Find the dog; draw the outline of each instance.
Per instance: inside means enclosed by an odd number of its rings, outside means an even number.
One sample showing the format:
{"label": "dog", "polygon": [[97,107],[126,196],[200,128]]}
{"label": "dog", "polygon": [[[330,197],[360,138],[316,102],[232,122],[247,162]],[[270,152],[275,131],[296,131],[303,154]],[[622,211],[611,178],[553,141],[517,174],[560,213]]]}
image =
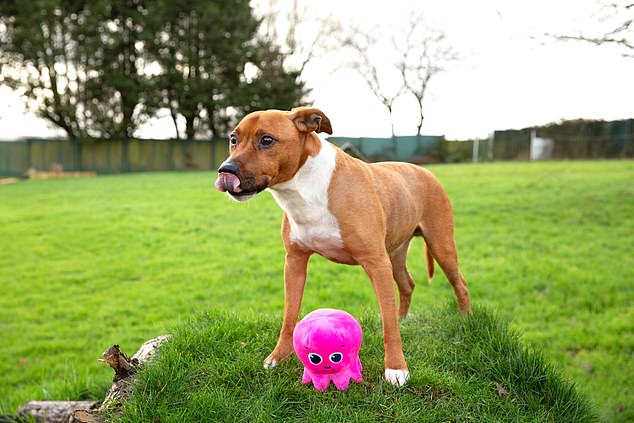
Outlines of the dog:
{"label": "dog", "polygon": [[[377,298],[382,318],[384,346],[385,379],[391,384],[401,386],[409,379],[409,373],[403,352],[398,319],[407,315],[415,284],[406,267],[406,257],[410,241],[415,236],[423,236],[426,246],[426,259],[429,279],[433,277],[435,259],[453,287],[461,314],[471,313],[470,299],[465,280],[460,272],[453,232],[454,226],[452,209],[448,196],[435,176],[427,170],[409,163],[391,162],[369,164],[352,157],[317,135],[322,132],[332,134],[331,122],[325,114],[317,108],[302,107],[287,111],[270,110],[253,112],[244,117],[232,132],[229,139],[229,157],[220,165],[215,187],[237,201],[245,201],[265,190],[270,192],[284,212],[281,229],[286,255],[284,270],[284,317],[277,345],[264,362],[265,368],[271,368],[293,353],[293,330],[297,323],[305,284],[309,257],[315,252],[334,262],[362,266],[369,278]],[[394,280],[399,290],[399,304],[397,308]]]}

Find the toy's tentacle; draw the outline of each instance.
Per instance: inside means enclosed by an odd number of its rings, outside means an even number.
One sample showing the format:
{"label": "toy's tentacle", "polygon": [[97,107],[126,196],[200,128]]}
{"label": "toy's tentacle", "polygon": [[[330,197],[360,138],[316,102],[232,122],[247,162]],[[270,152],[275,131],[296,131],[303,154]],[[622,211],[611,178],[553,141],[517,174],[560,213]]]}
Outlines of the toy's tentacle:
{"label": "toy's tentacle", "polygon": [[362,365],[359,358],[357,356],[356,358],[350,369],[351,377],[354,381],[358,382],[362,382]]}
{"label": "toy's tentacle", "polygon": [[307,384],[311,382],[312,380],[312,375],[310,371],[306,368],[304,368],[304,370],[302,380],[302,384]]}
{"label": "toy's tentacle", "polygon": [[312,376],[312,380],[314,385],[317,390],[321,392],[325,391],[328,386],[330,382],[330,380],[329,375],[325,374],[326,375],[318,374],[313,374]]}
{"label": "toy's tentacle", "polygon": [[338,373],[331,375],[333,382],[337,388],[337,389],[342,390],[346,390],[349,385],[350,377],[350,373],[349,369],[345,369]]}

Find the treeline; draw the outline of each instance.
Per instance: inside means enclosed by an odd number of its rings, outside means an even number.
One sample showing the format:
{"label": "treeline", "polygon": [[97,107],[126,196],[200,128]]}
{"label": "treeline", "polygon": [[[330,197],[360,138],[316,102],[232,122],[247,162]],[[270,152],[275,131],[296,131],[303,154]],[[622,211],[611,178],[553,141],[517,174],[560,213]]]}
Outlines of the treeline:
{"label": "treeline", "polygon": [[[289,108],[300,103],[306,92],[297,72],[284,70],[284,53],[270,40],[258,34],[259,22],[247,0],[7,0],[0,2],[0,47],[1,81],[20,92],[41,116],[65,131],[69,138],[130,138],[141,124],[160,112],[171,115],[178,138],[190,139],[224,135],[239,116],[259,108]],[[184,121],[184,131],[179,130],[178,121]]]}

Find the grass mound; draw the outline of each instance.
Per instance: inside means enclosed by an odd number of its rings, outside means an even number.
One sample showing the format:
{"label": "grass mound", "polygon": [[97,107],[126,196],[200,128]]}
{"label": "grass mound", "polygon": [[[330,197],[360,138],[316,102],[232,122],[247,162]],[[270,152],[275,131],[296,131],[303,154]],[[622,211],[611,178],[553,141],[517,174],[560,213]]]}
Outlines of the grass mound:
{"label": "grass mound", "polygon": [[442,307],[406,319],[401,325],[405,351],[412,377],[404,389],[391,386],[383,381],[383,349],[379,316],[368,312],[359,317],[365,335],[360,355],[364,368],[364,383],[354,383],[345,391],[337,391],[332,384],[324,394],[301,384],[302,365],[295,356],[272,371],[263,370],[262,360],[275,343],[281,319],[266,315],[219,313],[202,314],[176,328],[171,342],[164,346],[156,360],[143,371],[135,395],[116,419],[123,422],[154,421],[168,422],[207,421],[311,421],[399,421],[436,422],[443,421],[586,422],[598,421],[587,399],[546,362],[541,354],[524,345],[506,325],[486,310],[477,309],[472,317],[461,318],[452,307]]}

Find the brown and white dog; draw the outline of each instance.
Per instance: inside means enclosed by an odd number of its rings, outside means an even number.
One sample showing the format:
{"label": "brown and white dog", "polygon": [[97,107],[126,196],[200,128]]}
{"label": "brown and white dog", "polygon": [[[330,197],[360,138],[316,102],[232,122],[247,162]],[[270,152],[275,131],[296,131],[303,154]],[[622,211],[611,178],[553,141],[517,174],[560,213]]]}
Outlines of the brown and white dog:
{"label": "brown and white dog", "polygon": [[[471,312],[470,300],[465,280],[460,272],[454,238],[452,209],[447,195],[436,178],[428,171],[415,165],[397,162],[368,164],[354,158],[319,137],[316,132],[332,133],[331,123],[323,112],[314,108],[297,108],[290,111],[269,110],[250,113],[239,123],[230,136],[230,157],[220,166],[216,187],[238,201],[246,201],[265,189],[270,192],[284,212],[281,231],[286,253],[284,272],[285,300],[283,324],[276,347],[263,363],[268,369],[293,353],[292,334],[297,321],[303,295],[309,257],[317,253],[337,263],[361,265],[369,277],[378,300],[382,317],[385,354],[385,378],[392,384],[401,386],[407,381],[409,374],[403,353],[398,318],[406,316],[415,284],[406,267],[406,256],[412,236],[422,236],[427,246],[427,262],[429,278],[433,277],[433,259],[437,261],[452,285],[462,314]],[[400,300],[397,308],[394,280],[398,287]]]}

